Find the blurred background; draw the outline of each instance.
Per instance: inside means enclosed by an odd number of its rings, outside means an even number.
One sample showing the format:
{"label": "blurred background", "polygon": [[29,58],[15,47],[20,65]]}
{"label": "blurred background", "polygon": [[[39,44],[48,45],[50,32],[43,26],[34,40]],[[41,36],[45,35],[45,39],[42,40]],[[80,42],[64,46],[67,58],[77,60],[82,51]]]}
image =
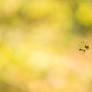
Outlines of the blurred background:
{"label": "blurred background", "polygon": [[[91,49],[92,43],[92,0],[0,0],[0,92],[92,92],[92,47]],[[88,44],[89,48],[89,49],[84,48],[84,44]],[[84,51],[79,51],[80,47],[81,48],[85,49],[85,53]],[[85,42],[82,45],[81,41]]]}

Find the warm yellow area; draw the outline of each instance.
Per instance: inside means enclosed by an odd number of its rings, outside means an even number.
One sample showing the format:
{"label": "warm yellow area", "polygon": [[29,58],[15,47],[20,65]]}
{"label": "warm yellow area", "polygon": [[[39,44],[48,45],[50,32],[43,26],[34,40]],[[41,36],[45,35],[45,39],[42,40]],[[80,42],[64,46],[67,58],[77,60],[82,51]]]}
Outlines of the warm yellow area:
{"label": "warm yellow area", "polygon": [[[92,31],[92,3],[85,0],[72,0],[0,0],[0,92],[92,92],[92,58]],[[84,49],[86,51],[84,51],[80,49]]]}
{"label": "warm yellow area", "polygon": [[81,3],[76,13],[76,16],[81,23],[85,25],[92,25],[92,4],[90,3]]}

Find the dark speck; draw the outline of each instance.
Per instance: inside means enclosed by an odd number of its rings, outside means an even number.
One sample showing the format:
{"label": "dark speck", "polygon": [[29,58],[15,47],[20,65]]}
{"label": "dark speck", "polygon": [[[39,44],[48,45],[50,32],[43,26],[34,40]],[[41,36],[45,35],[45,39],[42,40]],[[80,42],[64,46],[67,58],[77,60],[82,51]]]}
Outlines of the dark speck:
{"label": "dark speck", "polygon": [[86,47],[84,48],[89,49],[89,46],[87,45],[84,46]]}

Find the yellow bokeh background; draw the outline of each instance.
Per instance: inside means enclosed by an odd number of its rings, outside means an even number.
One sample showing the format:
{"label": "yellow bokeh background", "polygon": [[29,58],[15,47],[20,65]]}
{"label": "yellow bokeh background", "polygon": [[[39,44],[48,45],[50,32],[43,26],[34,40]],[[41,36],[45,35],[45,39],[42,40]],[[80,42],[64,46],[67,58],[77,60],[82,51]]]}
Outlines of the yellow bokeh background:
{"label": "yellow bokeh background", "polygon": [[[0,0],[0,92],[92,92],[92,52],[91,48],[92,44],[92,4],[91,0],[37,0]],[[89,45],[89,49],[85,49],[85,45]],[[81,48],[85,50],[86,51],[80,51],[79,49]]]}

